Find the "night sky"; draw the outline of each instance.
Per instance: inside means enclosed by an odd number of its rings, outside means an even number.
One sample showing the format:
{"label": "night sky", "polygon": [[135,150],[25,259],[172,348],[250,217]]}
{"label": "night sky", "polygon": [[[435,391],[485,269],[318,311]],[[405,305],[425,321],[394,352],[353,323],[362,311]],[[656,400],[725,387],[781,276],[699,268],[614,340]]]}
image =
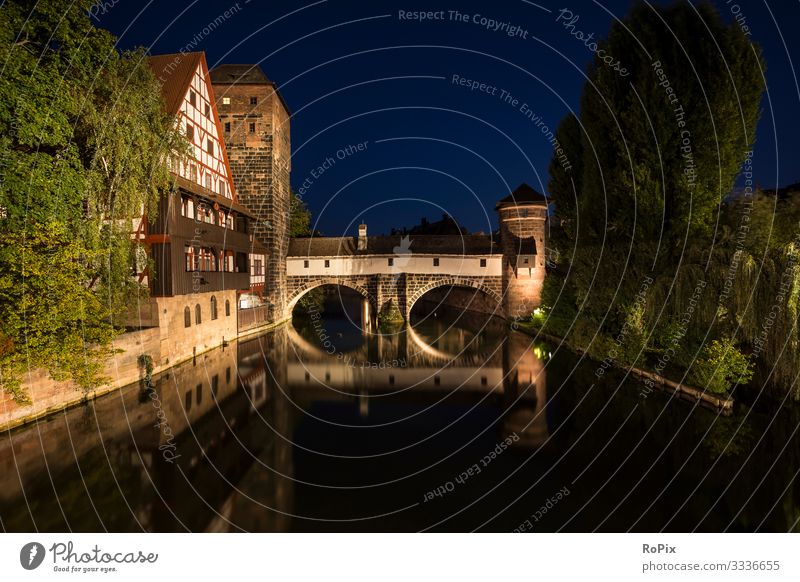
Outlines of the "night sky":
{"label": "night sky", "polygon": [[[292,182],[312,211],[317,228],[327,235],[355,234],[358,221],[366,220],[371,235],[418,223],[422,216],[435,221],[447,212],[472,231],[489,231],[497,227],[493,204],[522,181],[545,193],[552,146],[526,112],[554,130],[567,112],[578,111],[585,70],[593,54],[555,21],[559,10],[566,7],[580,17],[576,28],[605,38],[613,18],[625,16],[631,1],[556,3],[552,1],[499,0],[495,2],[365,2],[330,0],[302,2],[202,0],[194,2],[116,0],[96,9],[96,23],[118,35],[120,49],[143,45],[153,54],[205,50],[210,67],[223,63],[259,63],[267,75],[277,83],[292,112]],[[792,60],[800,56],[797,26],[800,21],[800,3],[796,0],[713,0],[726,20],[737,10],[764,51],[768,92],[764,97],[754,159],[755,181],[764,188],[800,181],[800,91]],[[444,20],[418,21],[400,19],[400,12],[444,10]],[[486,84],[487,91],[474,90],[453,82],[453,76]],[[502,24],[497,32],[472,21],[476,13]],[[450,18],[455,6],[469,21]],[[334,159],[321,174],[316,169],[328,158]],[[219,25],[211,32],[207,25],[222,15]],[[503,90],[517,103],[502,99]]]}

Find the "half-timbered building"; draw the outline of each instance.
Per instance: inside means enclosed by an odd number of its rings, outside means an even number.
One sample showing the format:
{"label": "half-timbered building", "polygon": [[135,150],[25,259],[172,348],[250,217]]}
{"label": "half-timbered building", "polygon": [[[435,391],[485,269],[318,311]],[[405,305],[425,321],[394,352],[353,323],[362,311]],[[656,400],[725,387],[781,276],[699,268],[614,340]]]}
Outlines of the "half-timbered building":
{"label": "half-timbered building", "polygon": [[188,156],[182,159],[173,158],[167,161],[175,178],[175,187],[161,197],[156,217],[144,217],[137,234],[150,259],[148,267],[138,276],[150,289],[150,304],[138,310],[140,325],[160,326],[162,339],[177,358],[212,348],[238,335],[237,319],[240,295],[250,293],[251,271],[255,265],[266,263],[266,250],[260,245],[254,250],[252,231],[253,214],[238,202],[204,54],[199,52],[155,56],[150,58],[149,64],[161,87],[167,113],[173,115],[189,146]]}

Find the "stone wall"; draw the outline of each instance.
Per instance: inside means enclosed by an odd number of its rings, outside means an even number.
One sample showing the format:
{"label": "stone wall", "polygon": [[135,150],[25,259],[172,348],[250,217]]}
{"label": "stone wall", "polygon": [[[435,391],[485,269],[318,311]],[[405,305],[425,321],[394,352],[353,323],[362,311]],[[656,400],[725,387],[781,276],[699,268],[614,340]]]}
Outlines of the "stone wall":
{"label": "stone wall", "polygon": [[[122,334],[114,342],[114,348],[121,350],[106,363],[104,374],[110,382],[86,393],[71,382],[55,382],[45,370],[32,370],[22,383],[33,403],[28,406],[19,406],[4,392],[0,392],[0,428],[6,428],[35,419],[133,383],[143,377],[144,371],[138,360],[143,353],[152,358],[155,375],[184,362],[237,338],[237,294],[234,290],[170,297],[157,297],[142,306],[150,314],[154,309],[159,317],[159,326]],[[217,319],[211,317],[211,297],[217,299]],[[188,306],[191,322],[186,328],[184,317]],[[200,306],[201,324],[196,323],[196,306]],[[230,315],[226,315],[226,300],[230,306]]]}
{"label": "stone wall", "polygon": [[[219,116],[224,129],[230,128],[223,133],[238,200],[257,216],[253,231],[256,237],[269,249],[270,255],[267,259],[265,293],[267,301],[278,307],[285,305],[286,297],[285,283],[286,257],[288,250],[291,191],[290,186],[291,159],[290,116],[274,87],[269,84],[214,84],[214,91],[217,97]],[[231,100],[228,104],[222,102],[221,96]]]}
{"label": "stone wall", "polygon": [[354,275],[334,277],[305,277],[291,276],[287,277],[287,313],[291,316],[291,311],[301,297],[311,289],[324,285],[342,285],[355,290],[368,299],[373,313],[378,313],[389,301],[393,301],[407,321],[413,304],[430,291],[442,287],[459,287],[478,290],[488,297],[488,301],[500,306],[502,295],[502,278],[497,276],[470,276],[402,273],[398,275],[383,274],[369,275]]}

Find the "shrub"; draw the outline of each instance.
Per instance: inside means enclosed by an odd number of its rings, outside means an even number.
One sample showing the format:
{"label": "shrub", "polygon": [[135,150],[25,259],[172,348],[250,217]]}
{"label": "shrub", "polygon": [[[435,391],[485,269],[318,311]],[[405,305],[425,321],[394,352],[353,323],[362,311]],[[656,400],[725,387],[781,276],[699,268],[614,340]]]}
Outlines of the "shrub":
{"label": "shrub", "polygon": [[714,340],[705,346],[698,357],[693,363],[689,373],[689,380],[698,387],[713,393],[725,393],[732,383],[746,384],[753,378],[753,364],[748,356],[744,354],[737,348],[729,337],[724,337],[720,340]]}

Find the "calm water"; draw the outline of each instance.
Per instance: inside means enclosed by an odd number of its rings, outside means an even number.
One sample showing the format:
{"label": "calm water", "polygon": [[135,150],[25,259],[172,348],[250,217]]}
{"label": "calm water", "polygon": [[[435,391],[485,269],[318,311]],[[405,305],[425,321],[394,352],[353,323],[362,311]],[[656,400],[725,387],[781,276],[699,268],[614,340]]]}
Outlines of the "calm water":
{"label": "calm water", "polygon": [[800,466],[797,409],[764,403],[753,409],[740,406],[729,419],[657,392],[642,398],[642,385],[614,373],[597,382],[594,363],[517,333],[509,333],[504,324],[473,315],[459,317],[438,307],[415,314],[414,327],[367,335],[359,329],[359,304],[348,300],[341,309],[338,299],[329,302],[322,320],[296,319],[294,325],[208,354],[159,377],[150,393],[137,385],[0,437],[0,524],[5,531],[345,531],[511,531],[518,528],[535,531],[723,531],[785,531],[799,528],[800,492],[795,480]]}

